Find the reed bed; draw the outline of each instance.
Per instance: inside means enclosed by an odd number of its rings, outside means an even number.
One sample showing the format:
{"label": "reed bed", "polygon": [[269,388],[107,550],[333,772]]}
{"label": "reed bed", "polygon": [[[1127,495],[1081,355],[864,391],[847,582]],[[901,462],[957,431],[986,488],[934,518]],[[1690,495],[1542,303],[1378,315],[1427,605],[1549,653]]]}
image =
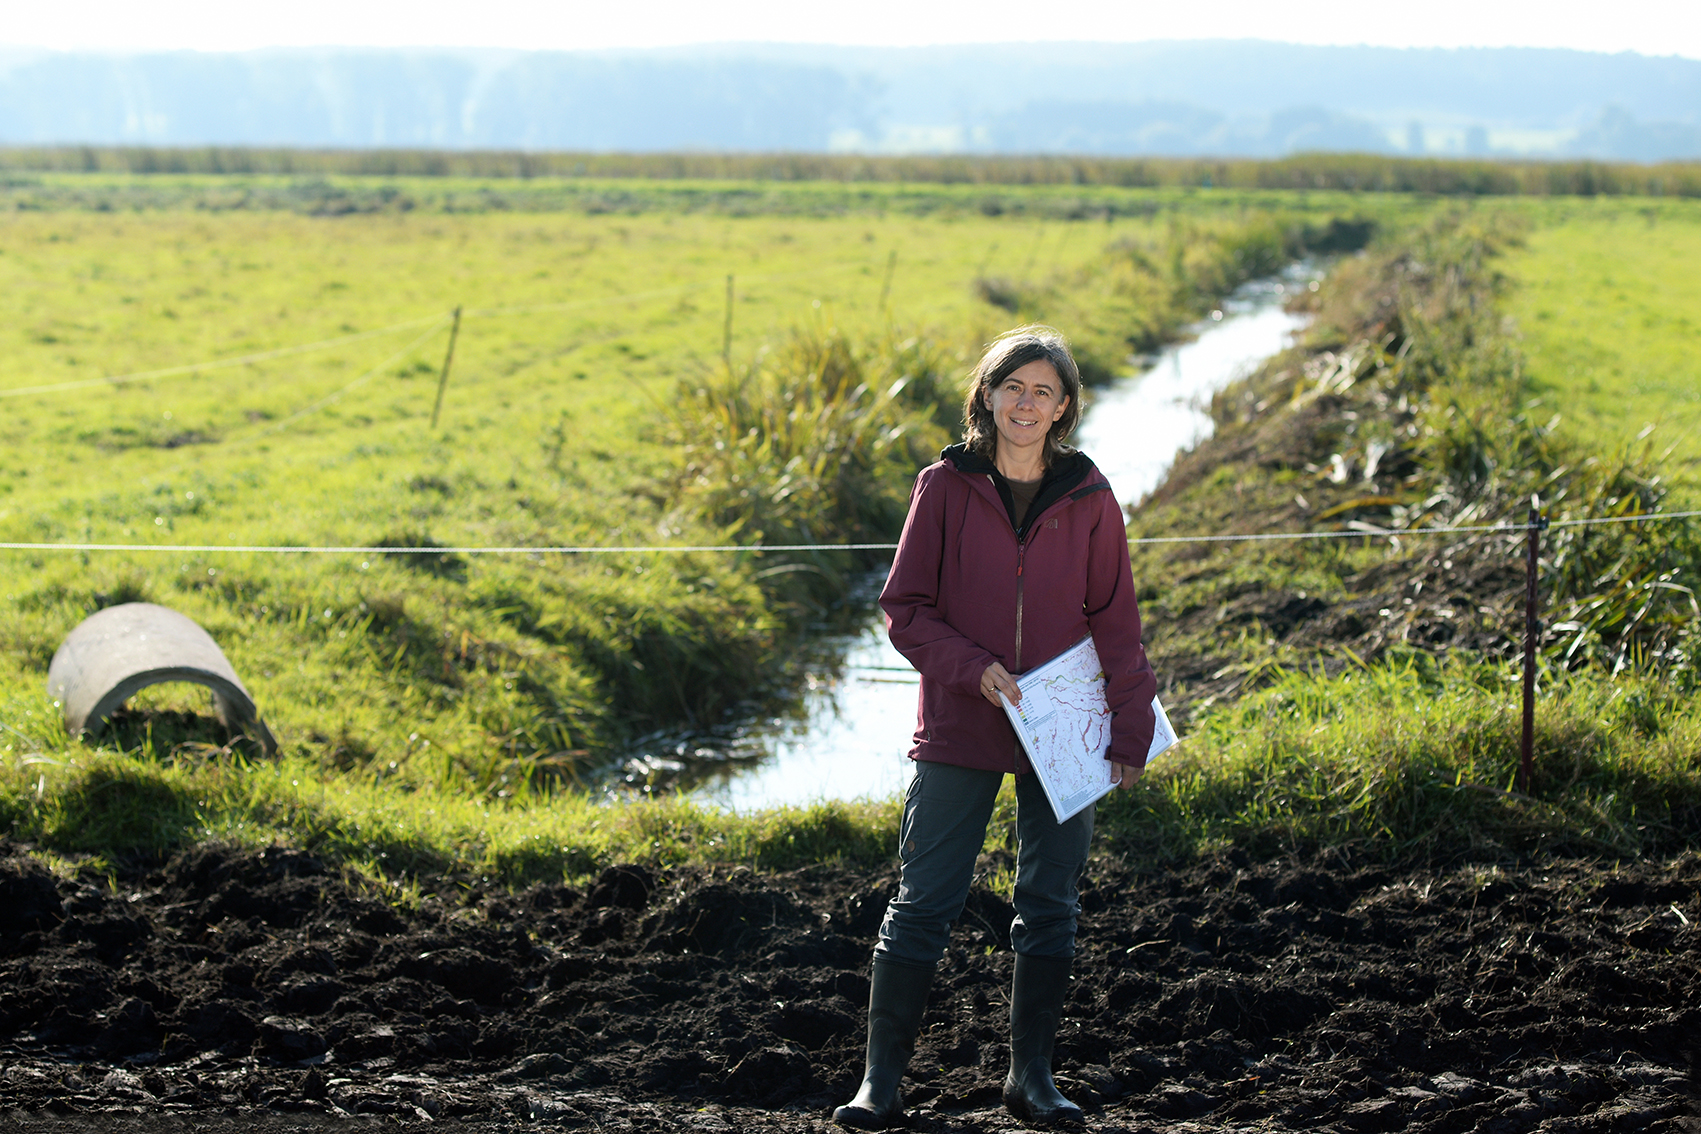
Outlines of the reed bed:
{"label": "reed bed", "polygon": [[301,149],[253,147],[115,147],[65,146],[0,148],[0,171],[93,173],[400,177],[581,178],[1108,186],[1127,188],[1185,187],[1415,193],[1467,196],[1701,196],[1701,162],[1644,164],[1587,160],[1511,160],[1411,158],[1384,155],[1311,153],[1276,159],[1130,157],[1116,158],[1063,155],[923,155],[890,157],[793,153],[651,153]]}

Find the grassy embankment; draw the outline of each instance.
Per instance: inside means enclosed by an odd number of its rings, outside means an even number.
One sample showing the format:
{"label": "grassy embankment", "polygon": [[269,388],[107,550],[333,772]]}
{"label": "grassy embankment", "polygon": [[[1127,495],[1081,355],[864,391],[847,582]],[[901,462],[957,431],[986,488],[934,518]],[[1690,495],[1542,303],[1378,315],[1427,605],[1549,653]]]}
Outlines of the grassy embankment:
{"label": "grassy embankment", "polygon": [[[145,371],[425,320],[388,336],[227,368],[9,398],[0,531],[9,540],[213,544],[605,545],[890,536],[913,469],[943,437],[939,412],[972,345],[1019,316],[1046,315],[1078,327],[1100,370],[1199,313],[1221,291],[1320,240],[1350,204],[1337,197],[1121,192],[1120,206],[1070,221],[1066,190],[1024,190],[1035,207],[993,214],[960,189],[938,188],[924,209],[882,205],[837,218],[787,200],[756,217],[647,207],[647,186],[632,186],[633,215],[472,213],[420,208],[329,216],[220,208],[240,185],[185,179],[171,209],[128,212],[66,207],[12,211],[0,232],[9,390]],[[392,870],[485,869],[511,879],[588,869],[617,857],[725,857],[777,865],[888,843],[881,805],[727,820],[679,803],[608,809],[547,786],[644,730],[714,723],[766,693],[783,694],[797,634],[834,596],[820,581],[856,565],[771,557],[281,557],[219,553],[11,553],[1,617],[6,829],[54,850],[112,855],[161,851],[202,837],[281,838]],[[133,598],[164,602],[196,617],[223,643],[285,745],[280,762],[252,763],[205,719],[199,691],[168,686],[144,695],[97,750],[64,738],[39,685],[55,644],[92,609]],[[441,429],[427,428],[445,326],[430,319],[456,303],[468,308]],[[733,368],[718,363],[724,273],[739,276]],[[1390,221],[1424,207],[1391,199],[1377,206]],[[393,186],[372,182],[359,192],[394,203]]]}
{"label": "grassy embankment", "polygon": [[[1379,536],[1322,543],[1136,548],[1154,651],[1178,692],[1194,696],[1194,737],[1145,794],[1107,809],[1106,823],[1126,849],[1171,854],[1229,842],[1260,850],[1345,843],[1379,853],[1490,854],[1543,850],[1622,855],[1693,845],[1701,816],[1701,715],[1695,711],[1698,539],[1693,521],[1556,528],[1546,534],[1540,582],[1545,602],[1534,778],[1528,797],[1510,792],[1517,763],[1523,535],[1387,536],[1409,528],[1522,521],[1533,494],[1556,522],[1670,511],[1660,454],[1629,443],[1644,414],[1672,413],[1687,323],[1658,295],[1666,285],[1693,288],[1667,250],[1701,232],[1701,212],[1688,205],[1603,209],[1577,204],[1461,212],[1394,239],[1331,276],[1307,344],[1216,400],[1219,434],[1183,461],[1132,524],[1135,536],[1221,530],[1317,530],[1350,523]],[[1556,411],[1603,404],[1614,407],[1568,432]],[[1542,319],[1563,297],[1588,307],[1589,319]],[[1577,249],[1598,248],[1609,231],[1615,258],[1572,258]],[[1593,385],[1618,400],[1588,400]]]}

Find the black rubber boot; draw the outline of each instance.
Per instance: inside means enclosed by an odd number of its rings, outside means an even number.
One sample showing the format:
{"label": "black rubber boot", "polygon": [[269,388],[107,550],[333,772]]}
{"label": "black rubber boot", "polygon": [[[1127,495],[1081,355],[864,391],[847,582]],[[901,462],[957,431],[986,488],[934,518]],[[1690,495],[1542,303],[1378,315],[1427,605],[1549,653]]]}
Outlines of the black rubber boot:
{"label": "black rubber boot", "polygon": [[1083,1123],[1083,1111],[1058,1092],[1051,1071],[1053,1049],[1072,967],[1071,958],[1034,957],[1017,954],[1011,1004],[1011,1065],[1001,1096],[1008,1111],[1027,1124],[1045,1126]]}
{"label": "black rubber boot", "polygon": [[834,1122],[857,1129],[878,1130],[899,1124],[903,1117],[899,1084],[912,1055],[934,973],[932,968],[920,968],[884,961],[876,957],[872,969],[864,1079],[853,1101],[834,1110]]}

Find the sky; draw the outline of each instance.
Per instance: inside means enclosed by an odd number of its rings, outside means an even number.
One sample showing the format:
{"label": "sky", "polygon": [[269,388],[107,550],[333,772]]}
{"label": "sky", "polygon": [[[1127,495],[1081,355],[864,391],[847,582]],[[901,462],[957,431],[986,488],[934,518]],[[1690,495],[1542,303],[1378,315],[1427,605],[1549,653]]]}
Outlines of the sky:
{"label": "sky", "polygon": [[286,4],[233,3],[229,0],[76,0],[50,5],[11,0],[0,28],[0,45],[123,52],[181,49],[221,51],[290,46],[469,47],[552,49],[642,48],[717,42],[767,42],[884,45],[1052,40],[1109,42],[1220,38],[1405,47],[1524,46],[1701,57],[1701,10],[1695,0],[1547,0],[1430,0],[1422,5],[1333,0],[1190,0],[1046,0],[720,0],[639,0],[625,3],[527,0],[293,0]]}

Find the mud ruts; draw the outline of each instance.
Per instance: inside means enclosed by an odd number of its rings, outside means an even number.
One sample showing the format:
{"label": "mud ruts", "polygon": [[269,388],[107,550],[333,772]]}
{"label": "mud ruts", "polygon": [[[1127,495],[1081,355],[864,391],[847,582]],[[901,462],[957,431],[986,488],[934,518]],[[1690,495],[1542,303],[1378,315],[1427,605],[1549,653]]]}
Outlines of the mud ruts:
{"label": "mud ruts", "polygon": [[[591,887],[547,886],[512,895],[460,878],[414,908],[397,907],[298,851],[204,848],[106,886],[104,879],[60,880],[15,846],[0,859],[0,1127],[28,1132],[91,1119],[104,1130],[177,1128],[310,1129],[340,1113],[390,1115],[389,1128],[441,1129],[446,1118],[476,1129],[813,1130],[856,1083],[869,940],[894,880],[890,872],[817,867],[781,876],[611,868]],[[1690,856],[1620,868],[1565,861],[1514,869],[1357,867],[1342,858],[1260,864],[1228,857],[1179,871],[1140,873],[1096,863],[1086,879],[1081,954],[1057,1058],[1066,1089],[1100,1130],[1677,1131],[1694,1111],[1687,1072],[1698,1025],[1701,859]],[[997,1102],[1005,1051],[1008,905],[977,888],[935,985],[907,1094],[921,1131],[1014,1129]]]}

